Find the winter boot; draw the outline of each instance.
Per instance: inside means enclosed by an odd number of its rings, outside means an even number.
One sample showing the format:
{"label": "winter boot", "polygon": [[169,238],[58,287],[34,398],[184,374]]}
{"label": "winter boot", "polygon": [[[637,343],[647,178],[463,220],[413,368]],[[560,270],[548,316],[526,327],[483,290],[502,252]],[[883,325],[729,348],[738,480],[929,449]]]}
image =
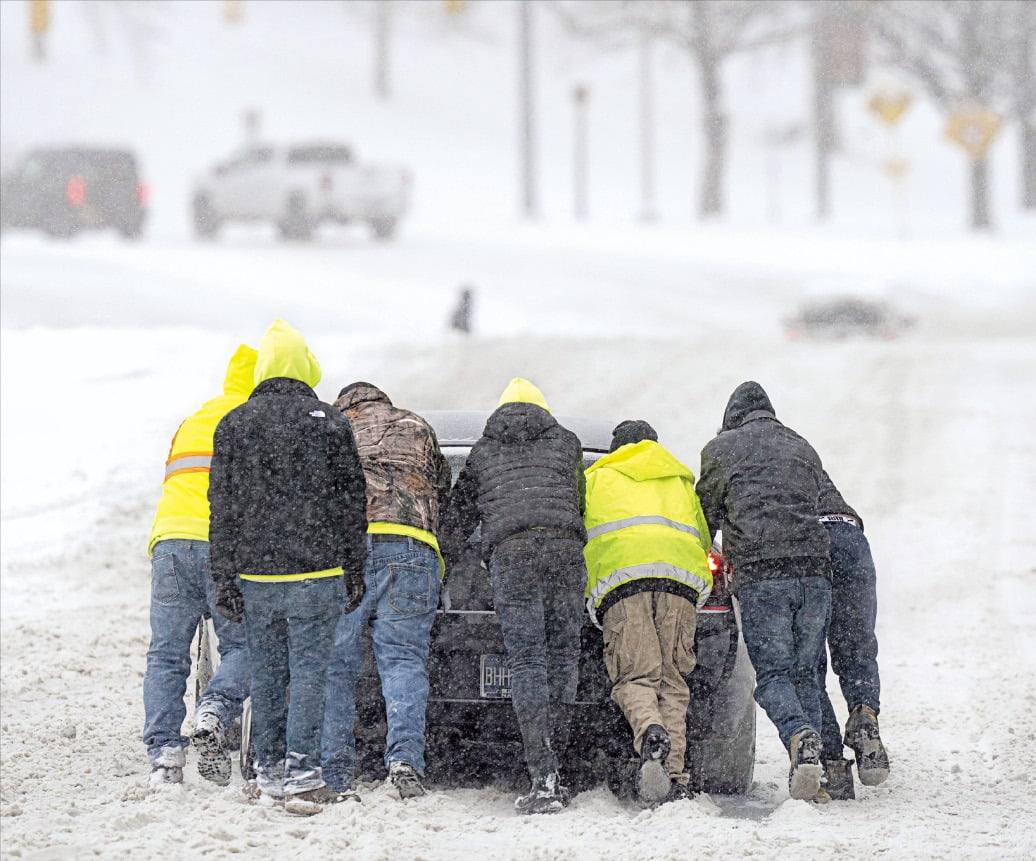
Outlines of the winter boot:
{"label": "winter boot", "polygon": [[847,721],[844,739],[846,745],[854,751],[860,780],[865,786],[874,786],[886,781],[889,771],[889,761],[887,752],[880,738],[876,712],[868,705],[859,705],[852,710]]}
{"label": "winter boot", "polygon": [[663,801],[667,796],[671,788],[667,759],[671,749],[671,741],[665,729],[657,724],[652,724],[648,728],[642,740],[641,763],[637,778],[637,795],[643,803],[652,804]]}
{"label": "winter boot", "polygon": [[666,796],[660,803],[664,804],[678,801],[694,799],[695,794],[686,783],[682,783],[677,779],[673,779],[669,790]]}
{"label": "winter boot", "polygon": [[561,784],[559,773],[555,772],[534,779],[529,794],[519,797],[515,802],[516,812],[520,815],[543,814],[549,814],[558,812],[568,805],[568,792]]}
{"label": "winter boot", "polygon": [[390,781],[397,791],[401,800],[425,795],[425,790],[421,782],[420,776],[412,765],[407,762],[400,761],[391,763],[389,771]]}
{"label": "winter boot", "polygon": [[826,791],[832,800],[855,800],[854,784],[851,767],[853,763],[847,759],[836,759],[823,761]]}
{"label": "winter boot", "polygon": [[341,803],[345,801],[359,801],[359,796],[352,792],[337,792],[324,785],[313,789],[285,795],[283,801],[285,811],[293,815],[304,816],[315,815],[323,811],[325,805]]}
{"label": "winter boot", "polygon": [[821,738],[815,730],[808,728],[793,734],[789,746],[789,750],[791,765],[789,777],[789,791],[792,798],[800,800],[812,800],[821,788],[822,767],[820,757],[822,746]]}
{"label": "winter boot", "polygon": [[158,755],[151,763],[152,769],[149,779],[149,787],[154,788],[170,784],[181,784],[183,780],[183,768],[185,764],[186,756],[185,749],[181,747],[167,746],[161,748]]}
{"label": "winter boot", "polygon": [[217,715],[210,711],[202,711],[196,716],[195,727],[191,740],[198,754],[198,771],[203,778],[222,786],[228,785],[231,777],[231,759],[226,738],[226,729]]}

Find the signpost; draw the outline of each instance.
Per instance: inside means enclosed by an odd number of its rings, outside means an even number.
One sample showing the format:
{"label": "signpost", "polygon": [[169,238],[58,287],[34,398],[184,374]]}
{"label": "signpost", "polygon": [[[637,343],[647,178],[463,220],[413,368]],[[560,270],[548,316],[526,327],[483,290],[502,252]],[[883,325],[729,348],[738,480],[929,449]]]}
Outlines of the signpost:
{"label": "signpost", "polygon": [[905,180],[910,166],[908,161],[902,157],[896,132],[900,120],[913,103],[914,97],[907,89],[896,86],[886,86],[876,90],[868,100],[867,107],[878,119],[888,127],[891,135],[888,155],[882,162],[882,171],[892,180],[894,191],[894,207],[899,225],[899,235],[904,238],[909,235],[908,217]]}

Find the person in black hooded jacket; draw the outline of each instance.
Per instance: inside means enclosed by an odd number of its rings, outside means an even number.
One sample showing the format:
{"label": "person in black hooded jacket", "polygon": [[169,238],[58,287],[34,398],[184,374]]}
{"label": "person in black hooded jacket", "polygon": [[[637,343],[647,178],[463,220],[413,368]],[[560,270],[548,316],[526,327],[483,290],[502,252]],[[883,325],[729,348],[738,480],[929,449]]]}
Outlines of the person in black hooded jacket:
{"label": "person in black hooded jacket", "polygon": [[510,383],[470,453],[454,487],[440,527],[440,542],[448,569],[460,556],[465,543],[481,520],[482,552],[492,579],[495,610],[502,629],[511,673],[512,702],[521,731],[526,762],[532,782],[531,791],[515,801],[518,814],[555,813],[569,802],[559,774],[559,761],[567,744],[571,707],[576,698],[583,597],[586,582],[584,508],[585,481],[580,440],[553,418],[539,389],[518,377]]}
{"label": "person in black hooded jacket", "polygon": [[789,786],[792,798],[828,800],[821,792],[821,699],[818,669],[825,645],[831,605],[830,565],[827,533],[817,517],[823,469],[819,456],[804,438],[778,421],[768,395],[758,383],[750,381],[737,386],[726,407],[721,432],[702,449],[700,476],[696,489],[712,535],[722,529],[723,551],[733,571],[732,589],[740,603],[744,640],[757,675],[755,697],[777,729],[791,759]]}
{"label": "person in black hooded jacket", "polygon": [[315,812],[310,807],[344,800],[345,795],[328,789],[321,773],[321,736],[326,694],[326,677],[339,615],[354,610],[363,598],[366,551],[366,481],[349,421],[334,407],[320,400],[313,388],[320,381],[320,367],[301,334],[283,320],[274,321],[260,343],[255,369],[256,386],[248,400],[226,415],[216,428],[209,485],[211,574],[217,588],[216,609],[222,616],[245,625],[251,663],[252,738],[256,755],[256,793],[279,801],[292,811]]}

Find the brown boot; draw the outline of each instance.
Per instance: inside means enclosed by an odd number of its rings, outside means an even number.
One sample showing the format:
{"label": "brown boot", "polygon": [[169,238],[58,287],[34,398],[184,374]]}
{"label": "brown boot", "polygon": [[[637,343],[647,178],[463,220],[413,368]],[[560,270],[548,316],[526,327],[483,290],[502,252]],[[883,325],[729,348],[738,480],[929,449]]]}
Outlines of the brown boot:
{"label": "brown boot", "polygon": [[813,800],[821,787],[822,768],[820,758],[822,742],[818,733],[810,727],[792,735],[789,747],[791,766],[789,776],[789,791],[792,798],[800,800]]}

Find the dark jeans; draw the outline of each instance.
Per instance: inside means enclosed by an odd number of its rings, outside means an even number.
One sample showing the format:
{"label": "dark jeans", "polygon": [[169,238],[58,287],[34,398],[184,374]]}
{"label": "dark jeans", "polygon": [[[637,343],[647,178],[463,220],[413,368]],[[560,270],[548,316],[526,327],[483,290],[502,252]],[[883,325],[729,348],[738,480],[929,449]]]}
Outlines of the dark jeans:
{"label": "dark jeans", "polygon": [[830,614],[831,600],[831,584],[825,577],[780,578],[759,580],[740,588],[737,594],[741,610],[743,636],[756,676],[755,699],[776,727],[784,747],[788,749],[792,736],[803,729],[811,728],[819,732],[821,727],[821,683],[817,673]]}
{"label": "dark jeans", "polygon": [[575,703],[578,681],[580,641],[586,573],[582,544],[574,539],[529,537],[522,536],[506,540],[495,549],[490,564],[495,610],[502,629],[511,674],[512,703],[521,731],[526,761],[532,779],[558,771],[558,750],[552,747],[552,706],[554,723],[566,710],[560,705]]}
{"label": "dark jeans", "polygon": [[364,668],[363,633],[370,626],[373,650],[385,699],[387,727],[384,763],[407,762],[424,776],[425,723],[429,684],[427,669],[431,633],[441,586],[438,558],[432,546],[404,536],[392,536],[392,541],[372,541],[368,534],[365,574],[366,593],[358,609],[340,617],[337,625],[334,648],[328,672],[327,693],[322,739],[323,777],[328,786],[337,791],[352,789],[355,779],[356,742],[354,732],[356,720],[355,688]]}
{"label": "dark jeans", "polygon": [[245,602],[244,623],[247,631],[251,662],[252,739],[255,749],[260,789],[277,795],[275,783],[282,783],[285,794],[303,791],[323,786],[320,769],[321,737],[326,691],[326,678],[333,645],[335,629],[347,596],[343,576],[277,582],[239,581]]}
{"label": "dark jeans", "polygon": [[[862,703],[879,712],[880,684],[877,660],[878,645],[875,632],[877,602],[875,568],[868,541],[861,529],[849,523],[833,522],[824,524],[828,531],[832,572],[832,600],[830,625],[827,640],[831,658],[831,667],[837,676],[849,711]],[[824,758],[837,759],[843,756],[842,736],[838,721],[823,683],[827,670],[826,654],[822,652],[819,667],[823,721]]]}

